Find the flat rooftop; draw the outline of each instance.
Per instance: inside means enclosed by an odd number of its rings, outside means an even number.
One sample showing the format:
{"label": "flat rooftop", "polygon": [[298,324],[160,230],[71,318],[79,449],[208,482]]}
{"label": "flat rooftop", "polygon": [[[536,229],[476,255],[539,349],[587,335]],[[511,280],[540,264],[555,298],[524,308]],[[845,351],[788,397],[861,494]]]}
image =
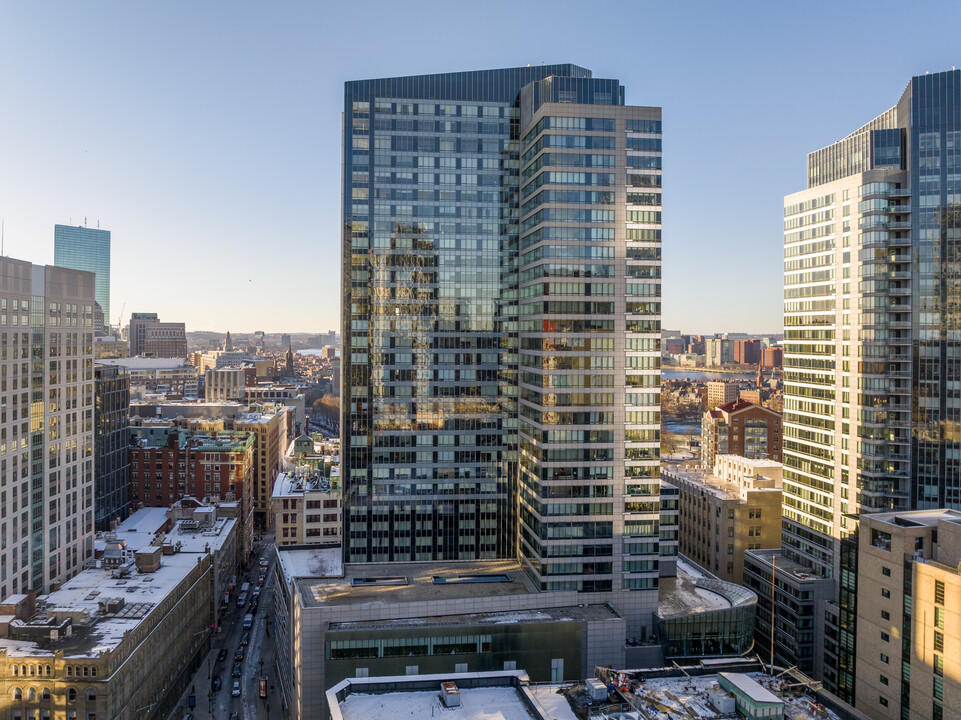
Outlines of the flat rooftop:
{"label": "flat rooftop", "polygon": [[679,558],[677,564],[677,577],[663,577],[659,579],[658,608],[658,617],[666,618],[732,608],[734,604],[730,598],[725,595],[706,588],[697,586],[696,582],[711,579],[695,567]]}
{"label": "flat rooftop", "polygon": [[329,631],[394,629],[408,627],[434,627],[476,625],[505,625],[522,623],[587,621],[611,620],[621,617],[606,604],[583,605],[500,612],[470,613],[411,618],[403,618],[329,623]]}
{"label": "flat rooftop", "polygon": [[961,511],[943,508],[935,509],[897,512],[871,514],[867,516],[871,521],[878,521],[901,526],[936,526],[940,520],[961,524]]}
{"label": "flat rooftop", "polygon": [[446,712],[461,720],[528,720],[539,717],[530,712],[517,691],[511,687],[493,687],[489,688],[459,688],[460,706],[449,710],[442,703],[439,691],[419,691],[376,694],[350,694],[339,706],[343,720],[396,720],[401,717],[422,718],[443,717]]}
{"label": "flat rooftop", "polygon": [[[326,477],[319,471],[302,471],[282,472],[277,475],[271,497],[298,497],[308,493],[330,494],[331,490],[330,479]],[[339,493],[339,488],[334,490]]]}
{"label": "flat rooftop", "polygon": [[777,573],[787,575],[799,581],[826,580],[813,573],[810,569],[783,556],[780,549],[763,549],[759,550],[750,550],[745,553],[751,553],[754,557],[762,560],[767,567],[771,567],[773,557]]}
{"label": "flat rooftop", "polygon": [[[6,649],[9,657],[51,657],[56,652],[63,652],[64,657],[97,657],[100,653],[114,650],[123,639],[125,632],[133,630],[184,580],[197,563],[196,555],[189,552],[163,556],[161,566],[156,572],[140,574],[134,568],[127,577],[113,577],[113,569],[89,569],[81,572],[69,581],[59,590],[44,596],[38,596],[38,602],[45,601],[47,617],[74,617],[73,635],[55,642],[38,642],[0,639],[0,648]],[[100,614],[100,602],[111,598],[124,598],[124,605],[118,612],[108,615]]]}
{"label": "flat rooftop", "polygon": [[340,563],[341,551],[338,546],[335,558],[331,549],[306,549],[290,550],[278,548],[281,565],[288,577],[295,580],[306,607],[318,607],[328,605],[363,604],[505,596],[536,593],[538,589],[529,580],[520,563],[511,560],[407,563]]}
{"label": "flat rooftop", "polygon": [[[653,705],[662,713],[669,713],[671,718],[686,718],[695,717],[701,720],[717,720],[735,716],[718,712],[710,702],[712,692],[734,698],[720,687],[717,674],[690,677],[683,676],[649,679],[644,680],[637,689],[636,697],[646,705]],[[797,694],[797,687],[792,678],[773,678],[763,673],[755,672],[746,674],[728,673],[758,683],[763,696],[784,703],[784,717],[790,720],[838,720],[840,716],[806,696]]]}

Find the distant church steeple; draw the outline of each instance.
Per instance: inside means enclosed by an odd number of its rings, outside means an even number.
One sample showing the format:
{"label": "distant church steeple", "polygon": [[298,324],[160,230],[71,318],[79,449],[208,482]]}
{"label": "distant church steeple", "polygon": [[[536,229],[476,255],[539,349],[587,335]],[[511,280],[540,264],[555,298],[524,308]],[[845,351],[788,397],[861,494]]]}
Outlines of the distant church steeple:
{"label": "distant church steeple", "polygon": [[294,374],[294,368],[292,348],[288,346],[286,354],[286,375],[291,378]]}
{"label": "distant church steeple", "polygon": [[232,342],[230,332],[231,331],[227,331],[223,346],[223,351],[233,350]]}

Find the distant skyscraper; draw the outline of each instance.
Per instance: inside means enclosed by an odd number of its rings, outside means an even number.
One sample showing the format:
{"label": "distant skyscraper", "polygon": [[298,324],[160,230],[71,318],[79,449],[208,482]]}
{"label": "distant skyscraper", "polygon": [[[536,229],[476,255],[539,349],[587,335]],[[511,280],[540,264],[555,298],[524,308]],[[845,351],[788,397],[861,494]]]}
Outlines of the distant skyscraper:
{"label": "distant skyscraper", "polygon": [[94,498],[95,522],[98,530],[111,530],[114,522],[124,520],[130,513],[128,490],[130,465],[129,460],[129,430],[130,378],[126,368],[116,365],[104,365],[97,363],[94,370],[95,384],[95,477]]}
{"label": "distant skyscraper", "polygon": [[[850,702],[854,700],[854,620],[858,602],[874,602],[871,577],[857,579],[869,592],[858,593],[854,585],[856,548],[852,541],[863,513],[961,506],[961,403],[958,399],[961,354],[961,70],[913,77],[897,104],[845,138],[808,155],[808,188],[785,198],[783,555],[812,575],[834,580],[834,602],[816,609],[810,623],[798,629],[799,613],[785,610],[777,625],[779,652],[807,634],[818,655],[811,666],[831,690]],[[907,716],[914,692],[931,694],[931,689],[904,685],[900,697],[890,697],[891,717]]]}
{"label": "distant skyscraper", "polygon": [[96,284],[95,299],[102,309],[105,327],[110,327],[117,319],[110,315],[110,301],[111,235],[110,231],[87,227],[55,225],[54,266],[92,272],[96,275]]}
{"label": "distant skyscraper", "polygon": [[343,249],[343,450],[345,482],[345,557],[352,561],[452,560],[521,557],[539,589],[617,593],[632,635],[649,631],[659,572],[673,566],[673,557],[659,557],[659,540],[673,531],[659,526],[659,378],[661,186],[661,109],[624,106],[624,87],[573,65],[542,66],[350,82],[345,87]]}
{"label": "distant skyscraper", "polygon": [[160,322],[157,313],[132,313],[128,325],[127,336],[130,346],[130,355],[135,357],[142,355],[153,357],[170,358],[185,358],[187,353],[187,342],[184,322]]}
{"label": "distant skyscraper", "polygon": [[0,502],[0,597],[33,589],[42,594],[74,577],[93,556],[94,508],[94,374],[93,361],[94,275],[54,266],[41,266],[4,257],[0,259],[0,350],[0,390],[3,406],[0,416],[0,448],[3,486]]}

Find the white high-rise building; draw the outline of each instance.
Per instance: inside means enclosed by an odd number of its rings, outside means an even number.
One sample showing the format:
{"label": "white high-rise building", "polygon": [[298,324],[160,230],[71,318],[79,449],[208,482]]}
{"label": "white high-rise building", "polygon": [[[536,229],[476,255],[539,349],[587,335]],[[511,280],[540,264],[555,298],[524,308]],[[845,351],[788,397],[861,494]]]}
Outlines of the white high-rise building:
{"label": "white high-rise building", "polygon": [[93,352],[95,276],[89,272],[0,258],[0,541],[0,595],[20,593],[27,589],[47,593],[78,573],[86,560],[93,557],[94,508],[94,383]]}

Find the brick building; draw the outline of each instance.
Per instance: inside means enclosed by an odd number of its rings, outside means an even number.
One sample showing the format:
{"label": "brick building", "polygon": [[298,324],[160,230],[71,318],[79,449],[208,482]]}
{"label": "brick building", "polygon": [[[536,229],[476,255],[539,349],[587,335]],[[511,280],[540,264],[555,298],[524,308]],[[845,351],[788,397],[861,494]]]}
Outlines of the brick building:
{"label": "brick building", "polygon": [[743,340],[739,340],[734,343],[734,362],[742,364],[755,365],[761,361],[761,347],[760,340],[754,339],[747,339]]}
{"label": "brick building", "polygon": [[773,410],[739,399],[706,411],[702,419],[701,449],[702,455],[702,466],[707,469],[713,468],[717,455],[732,454],[754,459],[766,459],[782,462],[781,414]]}

